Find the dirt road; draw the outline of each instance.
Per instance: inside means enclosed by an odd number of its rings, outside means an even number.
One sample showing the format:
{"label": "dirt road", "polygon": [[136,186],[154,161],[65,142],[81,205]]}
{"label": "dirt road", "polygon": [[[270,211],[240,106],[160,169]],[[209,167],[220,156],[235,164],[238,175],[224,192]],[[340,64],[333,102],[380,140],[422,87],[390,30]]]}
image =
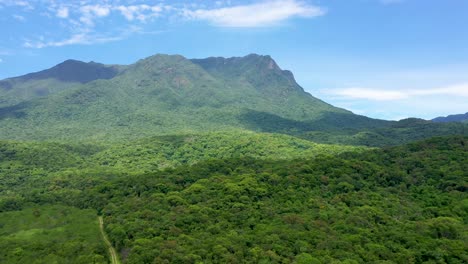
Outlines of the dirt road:
{"label": "dirt road", "polygon": [[109,253],[111,257],[111,263],[114,264],[121,264],[121,263],[115,250],[112,245],[108,239],[106,234],[104,230],[103,221],[103,219],[100,215],[98,218],[99,222],[100,230],[102,237],[105,243],[108,247]]}

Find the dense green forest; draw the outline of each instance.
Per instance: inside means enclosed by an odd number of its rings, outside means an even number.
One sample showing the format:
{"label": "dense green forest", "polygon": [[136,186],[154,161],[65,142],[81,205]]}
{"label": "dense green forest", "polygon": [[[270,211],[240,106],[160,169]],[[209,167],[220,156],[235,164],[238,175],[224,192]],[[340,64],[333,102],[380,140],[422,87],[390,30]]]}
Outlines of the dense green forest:
{"label": "dense green forest", "polygon": [[0,81],[0,263],[115,263],[114,249],[123,263],[434,263],[468,263],[468,123],[435,122],[412,118],[396,121],[371,119],[328,104],[314,97],[297,84],[292,73],[281,69],[271,57],[252,54],[244,57],[195,59],[159,54],[128,65],[108,65],[69,60],[46,70]]}
{"label": "dense green forest", "polygon": [[[292,153],[304,148],[307,155],[287,155],[282,159],[273,150],[261,157],[267,147],[261,139],[254,141],[251,137],[266,137],[270,140],[270,135],[248,135],[248,141],[259,145],[246,149],[244,155],[226,155],[220,142],[234,139],[216,133],[208,159],[195,146],[206,146],[207,141],[190,136],[173,140],[154,138],[128,147],[120,146],[121,151],[110,151],[114,146],[66,145],[53,143],[25,143],[3,142],[0,149],[1,160],[0,219],[3,263],[20,263],[32,258],[38,263],[60,262],[67,251],[49,243],[73,243],[74,263],[102,263],[107,253],[99,237],[97,214],[103,215],[107,234],[125,263],[466,263],[468,259],[468,198],[467,194],[468,138],[462,136],[437,138],[397,147],[354,151],[319,151],[314,154],[296,142],[288,144]],[[181,153],[192,151],[193,155],[173,156],[177,162],[167,168],[147,170],[152,164],[140,170],[124,169],[136,153],[146,153],[154,147]],[[104,164],[111,152],[115,164]],[[142,158],[140,164],[151,163],[151,159]],[[23,219],[23,225],[11,221],[17,218]],[[236,136],[239,142],[246,139]]]}
{"label": "dense green forest", "polygon": [[107,263],[107,253],[100,236],[97,221],[95,210],[88,209],[82,210],[72,207],[57,205],[44,206],[36,205],[20,211],[13,211],[0,213],[0,263],[16,263],[20,264],[27,263],[91,263],[102,264]]}

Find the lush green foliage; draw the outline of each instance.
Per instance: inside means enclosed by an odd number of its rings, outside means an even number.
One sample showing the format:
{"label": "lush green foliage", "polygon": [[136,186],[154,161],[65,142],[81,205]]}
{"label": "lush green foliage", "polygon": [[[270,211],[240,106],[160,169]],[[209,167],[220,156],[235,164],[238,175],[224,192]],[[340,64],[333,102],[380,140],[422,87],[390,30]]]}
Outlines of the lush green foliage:
{"label": "lush green foliage", "polygon": [[45,195],[37,195],[33,201],[26,201],[33,203],[46,198],[55,202],[61,199],[70,201],[82,195],[82,191],[68,186],[64,195],[63,182],[78,177],[86,178],[90,183],[98,182],[121,175],[137,175],[165,168],[186,164],[194,164],[200,161],[214,159],[224,159],[248,157],[260,159],[272,159],[285,160],[299,158],[311,157],[321,154],[331,155],[349,151],[361,151],[365,149],[355,147],[318,144],[285,135],[281,135],[246,132],[236,133],[216,133],[194,134],[182,136],[169,136],[148,138],[129,143],[106,145],[72,144],[37,142],[0,142],[0,211],[17,209],[22,208],[25,202],[20,194],[40,186],[44,188],[50,181],[53,185]]}
{"label": "lush green foliage", "polygon": [[323,131],[307,131],[297,136],[316,142],[332,144],[360,145],[365,146],[375,146],[380,147],[384,146],[399,145],[415,141],[424,139],[429,137],[451,135],[468,135],[468,124],[456,123],[436,123],[413,118],[390,123],[386,126],[382,127],[373,127],[349,128],[350,126],[345,123],[341,126],[345,129],[339,129],[327,128]]}
{"label": "lush green foliage", "polygon": [[117,247],[131,251],[127,263],[176,262],[240,263],[244,262],[285,263],[300,262],[302,258],[319,263],[366,263],[386,260],[395,263],[418,263],[429,262],[464,263],[468,262],[467,231],[468,202],[466,180],[468,168],[467,138],[454,138],[449,140],[434,140],[393,149],[373,151],[360,154],[347,154],[342,157],[321,156],[311,160],[291,162],[260,162],[253,160],[236,160],[216,162],[118,181],[121,187],[109,192],[110,202],[103,210],[111,237]]}
{"label": "lush green foliage", "polygon": [[[128,66],[116,66],[68,61],[46,71],[0,81],[0,139],[17,141],[0,141],[0,263],[106,263],[106,249],[99,235],[96,212],[104,217],[106,232],[125,263],[468,263],[468,184],[468,124],[456,123],[443,124],[414,119],[393,122],[366,118],[329,105],[304,92],[290,72],[281,70],[269,56],[250,55],[243,58],[188,60],[180,56],[157,55]],[[372,149],[350,145],[375,146],[397,145],[411,141],[445,135],[462,135],[434,139],[386,149]]]}
{"label": "lush green foliage", "polygon": [[27,263],[80,263],[84,264],[95,263],[107,264],[107,252],[101,240],[97,222],[97,216],[95,210],[80,210],[72,207],[60,206],[37,206],[19,211],[0,213],[0,263],[16,263],[20,264]]}
{"label": "lush green foliage", "polygon": [[126,144],[115,145],[92,156],[93,161],[99,165],[130,172],[146,173],[158,169],[188,164],[194,164],[202,160],[240,158],[249,157],[259,159],[289,160],[299,158],[311,157],[321,154],[332,155],[348,151],[361,151],[365,148],[361,148],[341,145],[331,145],[319,144],[286,135],[248,132],[221,132],[172,136],[162,136],[139,140]]}
{"label": "lush green foliage", "polygon": [[[69,169],[56,170],[50,160],[51,167],[44,166],[45,175],[34,175],[33,166],[18,163],[16,169],[2,170],[2,184],[8,179],[7,175],[22,168],[28,177],[12,179],[0,195],[1,215],[42,204],[61,204],[82,208],[92,208],[103,214],[108,235],[126,263],[310,263],[385,263],[464,263],[468,262],[467,247],[468,202],[466,181],[468,168],[468,138],[464,137],[440,138],[389,149],[344,153],[337,156],[322,154],[309,159],[281,160],[273,153],[274,160],[229,155],[223,160],[209,160],[156,172],[127,175],[130,171],[118,172],[126,166],[116,164],[116,170],[110,169],[113,165],[91,169],[88,165],[110,154],[98,147],[87,152],[77,147],[71,149],[76,158],[64,158],[64,164],[71,164]],[[199,157],[199,151],[191,145],[202,146],[208,142],[228,140],[215,133],[208,141],[192,136],[194,141],[187,145],[187,137],[149,139],[147,143],[167,148],[169,143],[194,150],[193,157]],[[128,149],[128,153],[147,153],[145,146]],[[224,157],[222,148],[213,143],[213,150],[219,148],[220,157]],[[123,152],[121,157],[125,160],[135,155]],[[9,159],[19,161],[21,154]],[[151,162],[143,157],[141,164]]]}
{"label": "lush green foliage", "polygon": [[327,104],[305,92],[295,81],[292,72],[281,70],[269,56],[251,55],[239,58],[211,58],[199,60],[188,60],[181,56],[155,55],[128,66],[108,66],[99,64],[68,61],[41,72],[0,81],[0,139],[19,140],[49,140],[65,142],[115,142],[165,135],[247,130],[261,132],[289,134],[322,143],[375,146],[393,145],[434,136],[468,134],[468,124],[435,124],[419,122],[392,122],[367,118]]}
{"label": "lush green foliage", "polygon": [[[257,55],[238,59],[244,66],[245,74],[238,74],[231,78],[220,76],[205,70],[201,65],[179,56],[155,55],[129,66],[110,79],[99,79],[82,84],[75,82],[57,80],[51,72],[49,79],[22,77],[0,82],[0,91],[4,102],[0,102],[0,138],[20,140],[29,139],[37,140],[90,141],[115,141],[131,138],[142,138],[155,135],[239,129],[249,127],[246,117],[250,111],[255,111],[269,113],[293,120],[305,120],[317,118],[324,112],[350,113],[344,110],[333,107],[305,93],[301,87],[295,83],[291,73],[282,71],[277,67],[268,67],[274,61],[270,58]],[[45,95],[18,96],[22,91],[56,86],[62,89],[49,89]],[[78,72],[91,66],[84,64],[76,64],[74,70]],[[252,74],[260,69],[264,74]]]}

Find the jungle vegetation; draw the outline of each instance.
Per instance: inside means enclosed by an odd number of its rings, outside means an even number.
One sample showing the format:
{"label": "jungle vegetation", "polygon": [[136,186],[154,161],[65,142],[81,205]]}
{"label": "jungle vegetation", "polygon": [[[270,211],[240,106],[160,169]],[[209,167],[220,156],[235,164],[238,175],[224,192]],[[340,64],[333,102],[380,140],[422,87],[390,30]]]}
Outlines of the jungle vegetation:
{"label": "jungle vegetation", "polygon": [[253,54],[243,57],[225,58],[187,59],[181,56],[158,54],[129,65],[107,65],[69,60],[46,70],[0,81],[0,263],[111,263],[108,248],[101,236],[98,217],[102,217],[106,234],[123,263],[384,263],[468,263],[468,122],[435,122],[412,118],[398,121],[375,120],[328,104],[304,91],[296,82],[292,73],[281,69],[271,57]]}

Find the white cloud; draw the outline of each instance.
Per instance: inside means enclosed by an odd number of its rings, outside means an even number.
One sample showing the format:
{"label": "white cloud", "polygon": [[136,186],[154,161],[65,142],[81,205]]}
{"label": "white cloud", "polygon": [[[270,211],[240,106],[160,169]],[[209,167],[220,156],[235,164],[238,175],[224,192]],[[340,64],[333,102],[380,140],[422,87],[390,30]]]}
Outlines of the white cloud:
{"label": "white cloud", "polygon": [[110,14],[110,10],[109,6],[99,5],[85,5],[87,6],[83,6],[81,9],[82,12],[87,13],[94,15],[98,17],[104,17]]}
{"label": "white cloud", "polygon": [[210,9],[184,10],[184,16],[190,19],[199,20],[206,20],[217,26],[228,27],[262,27],[275,25],[288,19],[295,17],[314,17],[323,15],[327,12],[322,8],[304,3],[296,0],[273,0],[254,4]]}
{"label": "white cloud", "polygon": [[[253,4],[234,5],[228,0],[209,3],[173,3],[169,4],[157,3],[147,0],[130,1],[130,2],[118,0],[81,0],[77,1],[53,0],[22,1],[17,0],[0,0],[0,7],[8,1],[9,5],[26,6],[33,8],[32,4],[36,5],[42,16],[51,19],[61,18],[59,23],[61,31],[54,36],[49,34],[47,39],[42,39],[38,36],[25,36],[23,46],[31,48],[58,47],[68,45],[100,43],[122,39],[121,35],[114,37],[116,23],[121,27],[142,26],[142,23],[147,23],[156,18],[160,19],[165,18],[170,21],[181,20],[205,20],[216,26],[233,27],[261,27],[277,25],[289,19],[298,17],[309,18],[326,14],[324,9],[301,0],[252,0]],[[116,17],[122,15],[126,20],[124,24]],[[150,30],[142,31],[138,34],[149,34]],[[63,37],[64,32],[69,38]]]}
{"label": "white cloud", "polygon": [[[87,44],[107,42],[104,38],[104,40],[97,39],[95,40],[91,40],[90,37],[85,34],[77,34],[73,35],[69,38],[60,41],[38,42],[35,43],[31,42],[26,42],[23,46],[30,48],[36,48],[55,47],[59,47],[67,45],[82,44]],[[111,41],[113,40],[108,40]]]}
{"label": "white cloud", "polygon": [[32,42],[28,41],[24,43],[24,47],[31,48],[59,47],[69,45],[74,45],[78,44],[87,45],[93,44],[110,42],[120,40],[123,38],[119,37],[114,37],[96,36],[88,35],[83,33],[73,35],[69,38],[60,41],[38,42]]}
{"label": "white cloud", "polygon": [[[442,92],[438,89],[430,89],[430,92],[437,94],[423,95],[417,95],[422,90],[418,90],[414,93],[407,94],[403,92],[404,97],[400,99],[386,100],[377,100],[374,98],[370,99],[368,98],[346,97],[327,94],[321,94],[320,98],[336,106],[351,110],[355,113],[375,118],[394,120],[398,120],[409,117],[415,117],[427,119],[431,119],[440,116],[445,116],[451,114],[464,113],[468,111],[467,105],[468,97],[463,95],[464,89],[461,95],[453,95],[456,90],[448,89]],[[381,94],[377,99],[382,99]],[[429,93],[427,91],[423,93]]]}
{"label": "white cloud", "polygon": [[137,19],[141,21],[146,21],[147,19],[160,15],[158,14],[164,10],[161,6],[151,6],[143,4],[141,5],[137,5],[125,6],[121,5],[115,8],[116,10],[120,11],[123,16],[129,21],[134,21],[132,20]]}
{"label": "white cloud", "polygon": [[21,7],[25,9],[30,10],[34,9],[33,5],[32,5],[31,1],[15,0],[0,0],[0,7],[1,5],[10,6],[16,6]]}
{"label": "white cloud", "polygon": [[75,34],[68,38],[62,40],[56,41],[45,41],[43,37],[39,37],[39,41],[27,41],[22,45],[27,48],[35,48],[39,49],[49,47],[59,47],[69,45],[87,45],[98,44],[116,41],[122,40],[132,34],[142,32],[141,28],[133,26],[112,35],[103,35],[87,32],[83,32]]}
{"label": "white cloud", "polygon": [[378,101],[395,100],[404,99],[409,96],[403,92],[399,91],[385,90],[374,89],[364,88],[347,88],[343,89],[339,89],[327,91],[323,92],[343,97],[357,99],[377,100]]}
{"label": "white cloud", "polygon": [[68,7],[61,7],[57,10],[57,14],[56,12],[57,17],[62,18],[68,18],[69,14],[69,10]]}
{"label": "white cloud", "polygon": [[0,58],[0,63],[4,62],[2,61],[4,60]]}
{"label": "white cloud", "polygon": [[468,83],[461,83],[463,84],[458,84],[444,87],[440,88],[423,90],[413,90],[409,93],[413,96],[421,96],[440,95],[444,95],[462,97],[468,97]]}
{"label": "white cloud", "polygon": [[79,20],[83,23],[88,26],[93,26],[94,24],[94,18],[98,18],[105,17],[109,15],[111,10],[110,6],[104,5],[87,5],[83,6],[79,9],[82,15]]}
{"label": "white cloud", "polygon": [[381,89],[359,88],[350,88],[326,90],[321,91],[325,94],[333,95],[344,98],[351,99],[363,99],[373,101],[394,101],[406,99],[413,99],[417,97],[442,96],[468,97],[468,83],[460,83],[462,84],[451,85],[443,87],[438,88],[426,89],[415,89],[397,90]]}

